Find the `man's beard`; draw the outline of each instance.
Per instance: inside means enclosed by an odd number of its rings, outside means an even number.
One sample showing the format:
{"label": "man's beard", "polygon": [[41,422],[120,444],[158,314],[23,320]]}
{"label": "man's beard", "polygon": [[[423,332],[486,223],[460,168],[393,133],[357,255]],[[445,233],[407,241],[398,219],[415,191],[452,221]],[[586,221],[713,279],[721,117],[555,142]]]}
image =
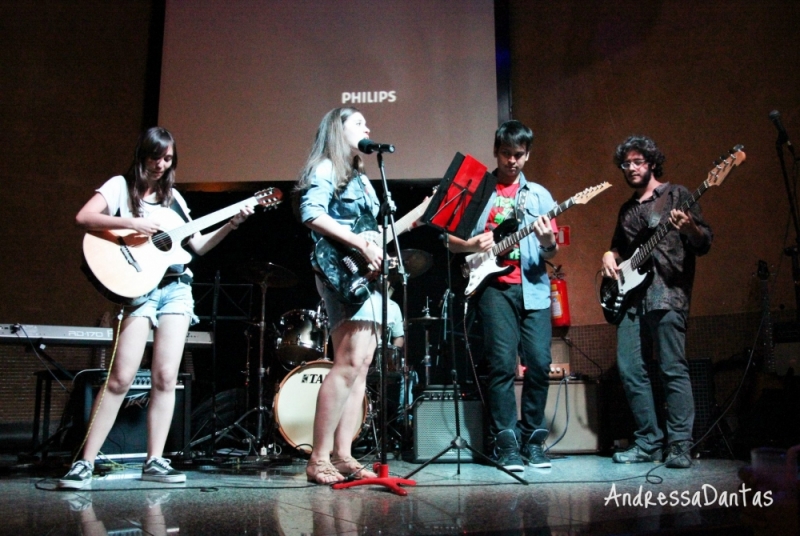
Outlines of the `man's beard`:
{"label": "man's beard", "polygon": [[647,186],[652,179],[652,170],[648,169],[641,177],[641,184],[636,184],[632,183],[630,179],[626,175],[626,181],[630,187],[635,188],[642,188]]}

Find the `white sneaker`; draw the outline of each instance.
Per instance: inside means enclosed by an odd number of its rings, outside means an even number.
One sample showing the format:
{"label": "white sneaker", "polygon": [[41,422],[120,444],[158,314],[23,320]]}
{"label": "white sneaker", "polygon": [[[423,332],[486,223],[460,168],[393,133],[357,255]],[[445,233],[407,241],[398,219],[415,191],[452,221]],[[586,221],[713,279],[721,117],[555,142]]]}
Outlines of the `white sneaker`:
{"label": "white sneaker", "polygon": [[79,460],[74,462],[67,474],[57,482],[57,487],[61,489],[83,489],[91,485],[92,477],[94,466],[92,463],[86,460]]}
{"label": "white sneaker", "polygon": [[157,457],[152,457],[145,462],[142,471],[142,480],[165,483],[181,483],[186,481],[186,475],[172,468],[168,459]]}

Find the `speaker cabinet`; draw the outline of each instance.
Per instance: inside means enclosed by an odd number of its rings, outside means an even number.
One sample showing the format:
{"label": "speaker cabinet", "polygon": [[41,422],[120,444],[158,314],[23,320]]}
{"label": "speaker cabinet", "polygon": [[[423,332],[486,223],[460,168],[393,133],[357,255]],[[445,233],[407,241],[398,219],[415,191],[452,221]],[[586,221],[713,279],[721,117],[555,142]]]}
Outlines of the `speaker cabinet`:
{"label": "speaker cabinet", "polygon": [[[147,453],[147,409],[150,403],[151,383],[150,370],[143,369],[138,371],[135,379],[122,404],[112,429],[100,450],[101,456],[110,459],[143,458]],[[73,425],[67,439],[68,446],[72,449],[77,449],[82,443],[91,415],[92,405],[106,379],[107,369],[91,369],[79,372],[74,379],[74,389],[70,403],[72,407]],[[191,374],[180,373],[176,390],[175,409],[164,451],[166,454],[173,455],[183,452],[190,439],[191,391]]]}
{"label": "speaker cabinet", "polygon": [[[576,380],[565,382],[550,382],[545,413],[546,425],[551,429],[546,444],[551,445],[566,431],[564,437],[549,450],[557,454],[595,453],[600,451],[598,408],[598,382],[593,382]],[[514,383],[517,403],[518,419],[520,415],[522,381],[518,380]],[[553,422],[553,414],[557,416]]]}
{"label": "speaker cabinet", "polygon": [[[456,436],[455,406],[452,391],[426,389],[413,409],[414,433],[413,462],[421,463],[427,462],[449,445]],[[461,438],[467,441],[470,446],[479,452],[484,453],[483,409],[480,400],[458,400],[458,407]],[[458,462],[458,451],[453,448],[437,459],[436,462]],[[466,462],[473,461],[473,453],[468,449],[460,449],[460,459]]]}

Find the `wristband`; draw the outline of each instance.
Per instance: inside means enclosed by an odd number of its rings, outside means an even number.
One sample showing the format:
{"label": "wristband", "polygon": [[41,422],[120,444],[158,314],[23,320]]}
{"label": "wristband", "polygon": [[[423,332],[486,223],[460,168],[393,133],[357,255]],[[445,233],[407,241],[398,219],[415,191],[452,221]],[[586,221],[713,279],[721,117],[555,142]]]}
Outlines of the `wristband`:
{"label": "wristband", "polygon": [[545,247],[540,244],[539,247],[543,252],[547,253],[552,252],[556,249],[558,243],[554,243],[554,244],[548,247]]}
{"label": "wristband", "polygon": [[237,230],[239,226],[240,225],[235,224],[232,218],[228,223],[234,229],[232,230]]}

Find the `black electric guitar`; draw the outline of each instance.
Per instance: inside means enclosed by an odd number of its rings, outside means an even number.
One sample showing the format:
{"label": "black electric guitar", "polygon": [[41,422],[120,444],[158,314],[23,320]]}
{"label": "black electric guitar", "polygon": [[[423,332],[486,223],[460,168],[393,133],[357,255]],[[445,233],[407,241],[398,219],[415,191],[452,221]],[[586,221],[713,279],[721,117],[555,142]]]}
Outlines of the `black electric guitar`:
{"label": "black electric guitar", "polygon": [[118,303],[136,303],[137,299],[155,289],[164,276],[168,267],[175,264],[187,264],[192,256],[182,248],[182,242],[197,232],[236,215],[246,205],[260,205],[271,209],[282,201],[282,192],[275,188],[269,188],[258,192],[252,197],[195,220],[186,222],[173,210],[163,207],[154,210],[148,217],[158,222],[163,230],[149,236],[130,229],[90,231],[84,235],[83,250],[87,275],[96,288],[107,298]]}
{"label": "black electric guitar", "polygon": [[[465,262],[462,266],[462,273],[468,280],[464,295],[470,296],[476,293],[493,276],[504,275],[514,269],[510,266],[501,266],[497,256],[509,249],[533,232],[533,222],[517,232],[517,219],[509,219],[500,224],[494,231],[495,244],[490,251],[474,253],[466,256]],[[584,204],[603,191],[611,187],[611,183],[606,182],[587,188],[552,209],[547,213],[547,217],[551,219],[557,216],[576,204]]]}
{"label": "black electric guitar", "polygon": [[[358,250],[346,246],[335,240],[322,237],[315,243],[313,255],[319,268],[319,273],[325,280],[329,288],[333,289],[340,301],[350,305],[359,305],[366,301],[374,289],[378,274],[369,269],[367,261]],[[371,214],[363,214],[355,223],[351,230],[369,241],[381,245],[382,238],[377,221]],[[428,196],[422,203],[394,223],[397,234],[401,234],[418,226],[421,219],[432,198]],[[387,244],[395,238],[390,228]]]}
{"label": "black electric guitar", "polygon": [[[638,247],[629,258],[619,264],[618,279],[603,277],[599,291],[599,298],[606,321],[612,324],[619,324],[622,320],[636,289],[651,279],[652,275],[651,265],[647,262],[656,246],[674,227],[667,221],[656,228],[647,241]],[[730,156],[715,164],[714,168],[708,173],[708,177],[701,185],[678,209],[685,212],[712,186],[719,186],[733,169],[744,161],[746,156],[742,145],[738,145],[729,151]]]}

